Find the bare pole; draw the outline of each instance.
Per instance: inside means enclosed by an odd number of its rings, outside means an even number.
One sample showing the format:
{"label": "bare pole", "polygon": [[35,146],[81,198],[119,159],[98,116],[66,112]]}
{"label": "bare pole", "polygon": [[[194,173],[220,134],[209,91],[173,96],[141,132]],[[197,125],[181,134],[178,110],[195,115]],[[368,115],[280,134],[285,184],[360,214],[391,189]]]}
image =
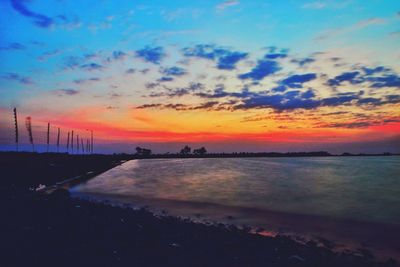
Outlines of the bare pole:
{"label": "bare pole", "polygon": [[14,114],[15,130],[15,136],[16,150],[18,153],[19,149],[19,139],[18,128],[17,115],[17,111],[15,107],[13,110]]}
{"label": "bare pole", "polygon": [[73,144],[74,140],[73,142],[74,138],[74,132],[72,129],[71,138],[71,152],[73,155]]}
{"label": "bare pole", "polygon": [[48,121],[47,130],[47,152],[49,152],[49,148],[50,136],[50,124]]}
{"label": "bare pole", "polygon": [[76,150],[78,155],[79,153],[79,137],[78,133],[76,137],[77,141],[76,139],[76,145],[77,149]]}
{"label": "bare pole", "polygon": [[67,154],[69,152],[69,148],[70,138],[70,132],[68,132],[67,139]]}
{"label": "bare pole", "polygon": [[89,130],[91,131],[91,154],[93,154],[93,130]]}
{"label": "bare pole", "polygon": [[85,154],[84,143],[84,141],[81,137],[81,142],[82,154]]}
{"label": "bare pole", "polygon": [[57,154],[59,151],[60,137],[60,129],[58,126],[57,140]]}

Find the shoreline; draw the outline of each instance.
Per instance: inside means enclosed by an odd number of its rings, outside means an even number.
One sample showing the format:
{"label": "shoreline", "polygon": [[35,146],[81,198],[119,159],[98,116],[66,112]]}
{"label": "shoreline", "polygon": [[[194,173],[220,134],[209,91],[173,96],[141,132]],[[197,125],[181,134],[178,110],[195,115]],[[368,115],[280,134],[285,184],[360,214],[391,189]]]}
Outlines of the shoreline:
{"label": "shoreline", "polygon": [[254,232],[262,229],[268,236],[285,235],[297,239],[311,241],[326,240],[336,252],[351,251],[355,252],[362,249],[369,250],[380,260],[385,260],[392,257],[398,261],[400,260],[400,224],[390,224],[378,222],[371,222],[337,218],[318,215],[312,215],[266,210],[258,208],[231,206],[212,203],[203,203],[191,201],[167,199],[147,198],[136,196],[107,194],[91,192],[74,192],[70,195],[75,198],[113,205],[122,206],[129,206],[137,209],[144,208],[158,216],[168,215],[188,219],[197,223],[221,223],[238,227],[251,227]]}
{"label": "shoreline", "polygon": [[50,194],[39,194],[28,189],[39,184],[51,184],[95,170],[110,169],[116,161],[128,159],[121,156],[94,155],[76,156],[44,154],[10,155],[0,154],[0,162],[5,176],[1,183],[1,193],[4,200],[0,204],[6,216],[0,223],[3,244],[2,251],[7,266],[46,265],[52,266],[56,261],[58,266],[89,265],[125,266],[129,265],[148,266],[269,266],[385,266],[398,266],[394,260],[390,259],[385,262],[379,262],[367,251],[360,251],[357,255],[345,252],[336,253],[326,246],[321,247],[311,241],[302,244],[286,236],[267,237],[256,234],[249,233],[250,229],[239,229],[233,225],[215,224],[201,224],[185,219],[169,216],[158,217],[146,210],[133,210],[129,207],[118,207],[71,198],[68,192],[61,188]]}

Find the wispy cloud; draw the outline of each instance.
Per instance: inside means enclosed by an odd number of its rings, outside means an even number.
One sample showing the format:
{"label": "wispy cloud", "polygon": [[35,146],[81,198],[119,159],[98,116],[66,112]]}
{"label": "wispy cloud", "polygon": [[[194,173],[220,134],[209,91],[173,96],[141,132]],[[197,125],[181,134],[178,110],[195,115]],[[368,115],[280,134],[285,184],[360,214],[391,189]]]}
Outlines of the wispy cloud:
{"label": "wispy cloud", "polygon": [[29,85],[34,84],[34,83],[30,77],[20,76],[19,74],[15,73],[6,73],[2,75],[1,78],[5,80],[15,81],[25,85]]}
{"label": "wispy cloud", "polygon": [[45,61],[50,58],[60,54],[61,52],[61,50],[55,49],[57,50],[53,50],[45,52],[37,58],[40,61]]}
{"label": "wispy cloud", "polygon": [[384,19],[380,18],[372,18],[364,20],[363,20],[356,23],[350,26],[341,28],[328,30],[318,35],[315,39],[318,40],[323,40],[336,37],[340,35],[347,34],[372,26],[377,25],[382,25],[387,23],[388,22]]}
{"label": "wispy cloud", "polygon": [[17,42],[14,42],[4,46],[0,46],[0,50],[25,50],[26,48],[27,47],[22,44]]}
{"label": "wispy cloud", "polygon": [[101,80],[100,78],[96,77],[91,77],[93,78],[83,79],[78,79],[74,80],[74,83],[77,84],[83,84],[93,82],[97,82]]}
{"label": "wispy cloud", "polygon": [[318,1],[313,2],[305,3],[302,7],[302,8],[311,9],[321,9],[326,7],[328,5],[324,2]]}
{"label": "wispy cloud", "polygon": [[76,95],[80,93],[80,91],[75,89],[68,88],[66,89],[62,89],[54,90],[54,93],[59,96],[71,96]]}
{"label": "wispy cloud", "polygon": [[227,8],[241,4],[240,3],[240,2],[236,0],[229,0],[225,1],[221,3],[216,6],[216,9],[220,11],[225,10]]}

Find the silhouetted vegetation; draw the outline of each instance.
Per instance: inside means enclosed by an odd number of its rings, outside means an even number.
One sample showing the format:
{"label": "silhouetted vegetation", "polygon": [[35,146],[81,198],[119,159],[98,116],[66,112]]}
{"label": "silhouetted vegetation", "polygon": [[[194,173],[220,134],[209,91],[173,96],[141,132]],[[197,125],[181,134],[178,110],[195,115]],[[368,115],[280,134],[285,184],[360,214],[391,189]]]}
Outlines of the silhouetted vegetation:
{"label": "silhouetted vegetation", "polygon": [[33,136],[32,130],[31,117],[26,117],[25,124],[26,124],[26,128],[28,132],[29,140],[32,146],[32,151],[34,151],[34,147]]}
{"label": "silhouetted vegetation", "polygon": [[47,126],[47,152],[49,152],[50,137],[50,123],[48,123]]}
{"label": "silhouetted vegetation", "polygon": [[15,107],[13,110],[14,117],[15,131],[15,139],[16,147],[16,151],[20,150],[19,149],[18,144],[19,146],[19,135],[18,128],[17,111]]}
{"label": "silhouetted vegetation", "polygon": [[185,147],[181,149],[180,154],[183,155],[189,155],[191,153],[191,149],[187,144]]}
{"label": "silhouetted vegetation", "polygon": [[207,153],[207,149],[206,151],[205,147],[200,147],[202,148],[196,149],[193,150],[193,154],[202,156],[206,154]]}
{"label": "silhouetted vegetation", "polygon": [[138,147],[136,147],[136,153],[135,155],[142,157],[147,157],[151,155],[152,153],[153,152],[149,149]]}

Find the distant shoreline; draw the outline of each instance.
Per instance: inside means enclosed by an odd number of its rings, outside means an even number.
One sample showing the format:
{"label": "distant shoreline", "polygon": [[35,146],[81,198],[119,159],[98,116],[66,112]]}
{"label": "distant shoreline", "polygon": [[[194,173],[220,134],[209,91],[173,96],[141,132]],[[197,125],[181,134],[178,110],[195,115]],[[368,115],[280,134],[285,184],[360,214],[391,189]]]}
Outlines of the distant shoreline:
{"label": "distant shoreline", "polygon": [[177,158],[181,159],[186,158],[259,158],[263,157],[276,158],[290,157],[294,158],[303,157],[359,157],[388,156],[400,156],[400,153],[385,153],[373,154],[361,153],[355,154],[351,153],[333,154],[324,151],[308,152],[287,152],[283,153],[277,152],[245,152],[223,153],[208,153],[203,155],[191,154],[168,153],[160,154],[152,154],[147,156],[134,154],[125,153],[103,154],[99,153],[91,154],[76,154],[70,153],[40,152],[28,152],[4,151],[0,151],[0,154],[3,155],[7,154],[14,155],[16,154],[23,155],[23,154],[28,155],[32,154],[53,155],[84,156],[111,156],[111,155],[124,157],[122,158],[127,159],[166,159],[170,158],[172,159]]}

